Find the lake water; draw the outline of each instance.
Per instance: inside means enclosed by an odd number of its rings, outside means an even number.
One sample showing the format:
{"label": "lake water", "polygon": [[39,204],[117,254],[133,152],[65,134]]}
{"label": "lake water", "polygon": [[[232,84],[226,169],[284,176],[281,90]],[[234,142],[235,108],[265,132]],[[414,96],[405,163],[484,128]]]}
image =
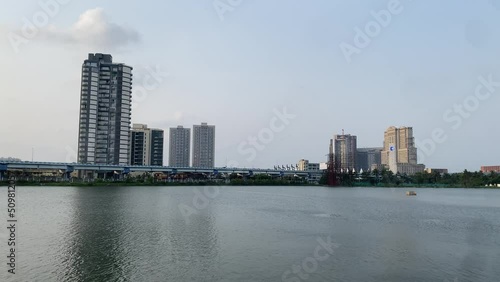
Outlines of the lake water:
{"label": "lake water", "polygon": [[[17,187],[16,275],[7,274],[8,229],[0,228],[1,281],[366,281],[500,281],[500,190],[436,189],[414,189],[418,195],[411,197],[405,195],[405,189],[295,187],[101,187]],[[3,186],[0,190],[0,218],[7,227],[7,189]]]}

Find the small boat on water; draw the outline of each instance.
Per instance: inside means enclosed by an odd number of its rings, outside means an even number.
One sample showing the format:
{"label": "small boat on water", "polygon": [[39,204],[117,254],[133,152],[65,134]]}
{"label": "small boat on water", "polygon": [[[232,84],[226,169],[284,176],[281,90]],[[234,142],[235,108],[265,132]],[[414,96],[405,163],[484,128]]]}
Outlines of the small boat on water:
{"label": "small boat on water", "polygon": [[408,196],[415,196],[418,194],[414,191],[407,191],[406,194]]}

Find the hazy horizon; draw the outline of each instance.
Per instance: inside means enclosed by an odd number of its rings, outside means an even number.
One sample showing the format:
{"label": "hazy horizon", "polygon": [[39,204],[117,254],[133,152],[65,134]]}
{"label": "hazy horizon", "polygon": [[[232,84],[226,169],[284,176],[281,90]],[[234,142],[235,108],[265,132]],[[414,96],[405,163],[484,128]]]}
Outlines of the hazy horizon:
{"label": "hazy horizon", "polygon": [[[381,147],[385,130],[391,126],[411,126],[420,145],[419,162],[431,168],[447,168],[451,171],[479,170],[481,165],[500,165],[498,121],[494,116],[500,93],[500,36],[497,31],[500,24],[500,0],[469,2],[448,0],[439,2],[402,0],[368,1],[230,1],[224,0],[186,1],[176,0],[159,2],[42,0],[46,7],[33,0],[6,3],[0,13],[0,56],[6,67],[0,69],[0,90],[5,122],[0,127],[0,156],[31,160],[33,148],[35,161],[76,161],[80,91],[81,65],[90,53],[110,53],[115,61],[134,67],[132,123],[141,123],[165,130],[165,165],[168,159],[168,129],[180,125],[190,128],[203,122],[216,126],[216,166],[225,166],[229,161],[242,167],[270,167],[295,163],[302,159],[318,162],[325,162],[330,138],[343,131],[357,136],[358,147]],[[255,150],[255,155],[249,153],[249,138],[271,128],[273,136]],[[285,110],[290,116],[278,131],[269,124]],[[35,25],[36,30],[26,34],[26,20]],[[428,143],[433,138],[434,150]]]}

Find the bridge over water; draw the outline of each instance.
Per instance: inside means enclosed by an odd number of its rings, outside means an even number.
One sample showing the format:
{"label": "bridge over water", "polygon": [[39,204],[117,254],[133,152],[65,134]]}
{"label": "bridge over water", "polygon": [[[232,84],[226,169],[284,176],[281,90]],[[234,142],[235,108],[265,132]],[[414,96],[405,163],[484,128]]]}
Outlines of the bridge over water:
{"label": "bridge over water", "polygon": [[234,173],[244,175],[264,174],[280,176],[295,175],[310,178],[317,177],[323,173],[321,170],[312,170],[308,171],[290,170],[263,169],[259,168],[230,168],[226,167],[212,168],[180,167],[158,166],[141,166],[119,165],[105,165],[91,164],[69,163],[45,162],[28,162],[2,161],[0,164],[0,179],[4,177],[5,173],[9,171],[22,170],[47,170],[62,171],[68,177],[73,171],[82,171],[100,173],[105,173],[114,172],[120,174],[128,174],[134,172],[164,173],[169,174],[194,173],[199,173],[215,175],[220,174],[230,174]]}

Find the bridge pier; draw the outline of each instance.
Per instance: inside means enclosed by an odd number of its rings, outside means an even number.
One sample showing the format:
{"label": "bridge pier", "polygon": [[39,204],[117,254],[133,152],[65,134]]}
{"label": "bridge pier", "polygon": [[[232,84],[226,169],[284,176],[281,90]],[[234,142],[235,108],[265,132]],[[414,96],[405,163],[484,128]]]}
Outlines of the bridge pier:
{"label": "bridge pier", "polygon": [[64,173],[64,180],[66,181],[71,179],[71,173],[73,172],[67,171],[65,172]]}
{"label": "bridge pier", "polygon": [[78,173],[78,178],[83,180],[86,181],[94,181],[94,180],[96,177],[96,175],[94,171],[86,170],[79,170]]}
{"label": "bridge pier", "polygon": [[3,181],[5,176],[7,173],[7,165],[5,164],[0,164],[0,181]]}
{"label": "bridge pier", "polygon": [[119,177],[120,180],[125,180],[127,177],[129,173],[130,175],[130,168],[128,167],[124,167],[126,168],[122,168],[124,169],[120,172]]}
{"label": "bridge pier", "polygon": [[71,178],[71,174],[74,170],[74,167],[72,166],[67,166],[67,167],[64,173],[64,180],[70,180]]}

